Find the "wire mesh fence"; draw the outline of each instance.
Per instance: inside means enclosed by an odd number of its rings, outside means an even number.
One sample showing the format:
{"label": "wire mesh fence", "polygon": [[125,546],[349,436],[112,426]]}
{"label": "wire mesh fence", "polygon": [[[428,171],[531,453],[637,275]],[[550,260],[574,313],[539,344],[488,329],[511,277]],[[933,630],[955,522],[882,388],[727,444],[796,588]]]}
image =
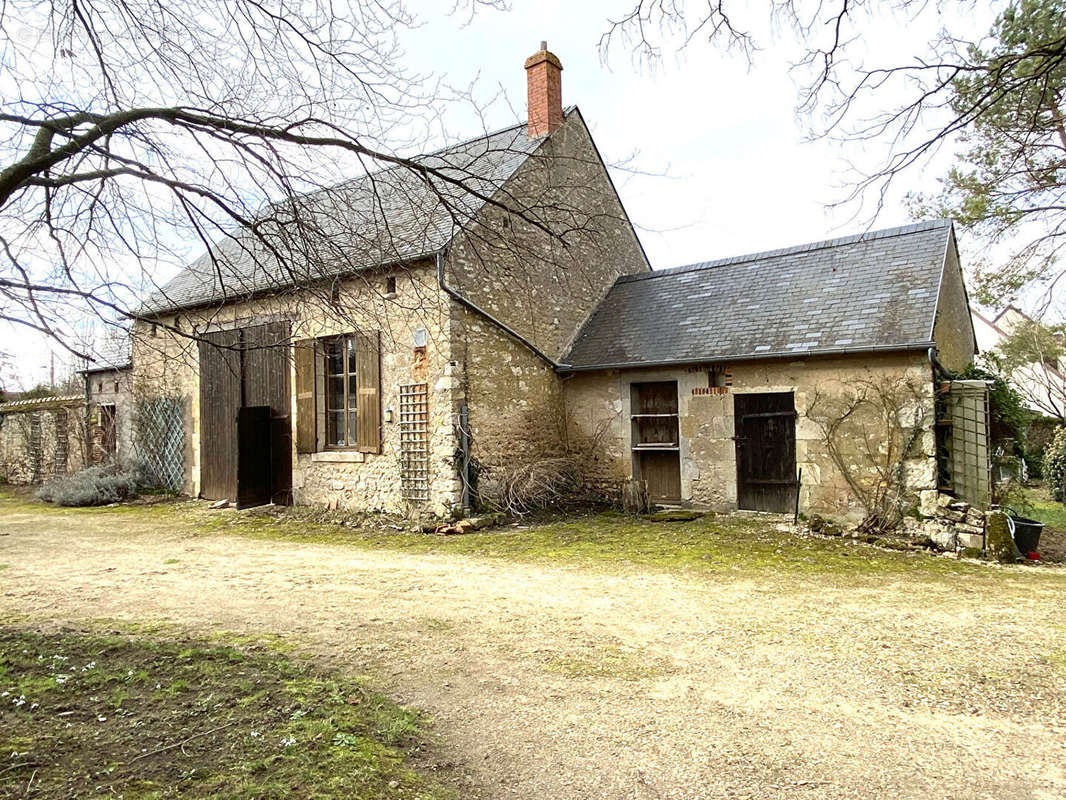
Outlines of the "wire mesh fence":
{"label": "wire mesh fence", "polygon": [[184,425],[181,399],[174,397],[154,397],[137,400],[134,405],[133,426],[134,450],[139,461],[147,473],[146,478],[158,488],[177,491],[182,488],[184,476]]}

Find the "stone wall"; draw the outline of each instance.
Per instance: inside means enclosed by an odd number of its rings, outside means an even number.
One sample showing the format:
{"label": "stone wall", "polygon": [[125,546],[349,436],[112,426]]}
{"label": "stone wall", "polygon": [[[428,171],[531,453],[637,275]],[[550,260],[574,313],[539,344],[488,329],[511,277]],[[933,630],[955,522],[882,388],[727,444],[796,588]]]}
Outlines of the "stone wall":
{"label": "stone wall", "polygon": [[915,537],[928,536],[940,550],[953,551],[984,551],[985,545],[986,512],[952,496],[933,490],[921,491],[918,519],[907,518],[906,523],[907,532]]}
{"label": "stone wall", "polygon": [[961,371],[973,361],[976,345],[968,300],[953,235],[945,259],[944,269],[933,332],[938,351],[938,359],[948,370]]}
{"label": "stone wall", "polygon": [[52,477],[77,472],[85,466],[85,444],[84,404],[82,398],[74,397],[58,401],[45,399],[21,401],[0,406],[0,483],[27,485],[39,483]]}
{"label": "stone wall", "polygon": [[[448,285],[536,345],[552,359],[558,359],[618,276],[648,271],[648,265],[580,114],[573,110],[564,122],[519,169],[496,199],[521,212],[510,214],[492,205],[483,209],[470,231],[458,237],[448,249],[445,270]],[[532,221],[560,233],[552,237]]]}
{"label": "stone wall", "polygon": [[[380,455],[346,451],[293,455],[293,493],[295,502],[361,510],[445,514],[457,503],[461,489],[453,459],[457,443],[453,421],[457,410],[458,366],[450,361],[448,302],[437,286],[435,265],[428,260],[389,272],[371,272],[348,278],[320,292],[308,290],[232,304],[211,311],[181,312],[176,320],[183,333],[250,325],[270,319],[290,319],[294,340],[348,333],[356,329],[377,330],[381,333],[381,403],[384,417]],[[159,324],[153,337],[149,323],[140,322],[134,340],[134,377],[140,391],[178,392],[188,406],[185,493],[199,494],[200,410],[197,343],[167,331]],[[400,494],[398,399],[400,384],[427,382],[429,390],[431,468],[430,499],[424,508],[408,508]],[[291,406],[294,443],[296,438],[295,376],[293,372]],[[415,348],[415,331],[426,331],[426,346]],[[395,278],[395,293],[387,292],[389,278]],[[173,326],[174,315],[157,320]]]}
{"label": "stone wall", "polygon": [[460,308],[462,324],[456,328],[456,356],[463,366],[463,381],[472,439],[471,454],[483,467],[492,468],[538,458],[557,456],[565,453],[565,420],[560,379],[548,362],[476,312]]}
{"label": "stone wall", "polygon": [[800,510],[840,518],[859,518],[864,511],[825,447],[823,429],[818,420],[818,404],[848,396],[859,381],[911,382],[916,388],[923,426],[915,444],[916,456],[906,463],[906,484],[917,508],[919,491],[936,488],[935,441],[933,431],[933,401],[930,369],[924,353],[808,358],[801,361],[750,361],[725,366],[732,386],[709,388],[707,368],[644,369],[573,374],[565,384],[565,397],[570,419],[578,435],[601,435],[608,457],[589,467],[600,477],[631,477],[630,383],[641,381],[677,380],[679,388],[680,446],[682,499],[727,512],[737,508],[737,490],[733,406],[733,395],[744,392],[795,392],[797,466],[803,470]]}

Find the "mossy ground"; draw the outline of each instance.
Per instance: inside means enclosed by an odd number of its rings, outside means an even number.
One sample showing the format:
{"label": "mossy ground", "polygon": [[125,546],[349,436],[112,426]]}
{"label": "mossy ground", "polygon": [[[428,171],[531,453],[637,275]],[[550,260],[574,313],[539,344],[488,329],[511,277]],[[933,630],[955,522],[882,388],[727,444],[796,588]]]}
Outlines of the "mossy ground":
{"label": "mossy ground", "polygon": [[333,544],[425,554],[448,554],[572,564],[605,568],[624,565],[701,575],[728,573],[733,577],[769,576],[780,579],[831,581],[837,584],[875,585],[888,578],[934,579],[964,574],[974,581],[1017,581],[1040,580],[1034,572],[994,571],[982,565],[917,551],[893,552],[849,539],[799,535],[776,527],[768,518],[753,515],[711,516],[687,522],[655,523],[630,515],[613,512],[594,513],[454,536],[444,536],[397,530],[396,520],[381,520],[365,515],[352,520],[315,509],[288,508],[211,510],[204,501],[179,501],[77,509],[56,508],[8,491],[0,490],[0,514],[22,510],[34,514],[113,515],[124,523],[145,523],[142,528],[199,535],[226,534],[257,538]]}
{"label": "mossy ground", "polygon": [[407,763],[406,751],[418,746],[420,716],[368,690],[358,681],[321,672],[259,643],[229,643],[132,632],[102,634],[76,630],[47,633],[7,627],[0,632],[0,796],[47,798],[91,797],[160,798],[418,798],[436,800],[453,795]]}

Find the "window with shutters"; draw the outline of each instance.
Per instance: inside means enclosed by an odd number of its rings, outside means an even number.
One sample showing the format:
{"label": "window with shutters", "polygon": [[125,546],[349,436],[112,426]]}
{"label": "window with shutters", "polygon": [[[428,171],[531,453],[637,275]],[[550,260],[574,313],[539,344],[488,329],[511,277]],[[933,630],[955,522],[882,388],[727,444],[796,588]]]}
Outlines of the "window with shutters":
{"label": "window with shutters", "polygon": [[349,334],[295,342],[294,347],[297,396],[296,422],[297,428],[297,452],[310,453],[332,450],[356,450],[368,453],[379,453],[381,440],[380,363],[379,336],[377,332],[358,332]]}

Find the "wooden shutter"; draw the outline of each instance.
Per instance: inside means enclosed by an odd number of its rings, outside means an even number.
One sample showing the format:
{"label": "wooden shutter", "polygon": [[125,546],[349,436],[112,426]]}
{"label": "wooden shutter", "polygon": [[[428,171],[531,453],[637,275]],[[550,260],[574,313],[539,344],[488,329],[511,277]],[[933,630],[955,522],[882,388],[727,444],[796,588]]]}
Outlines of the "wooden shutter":
{"label": "wooden shutter", "polygon": [[367,453],[379,453],[381,448],[381,405],[380,374],[380,352],[379,331],[356,333],[356,366],[358,390],[357,403],[357,450]]}
{"label": "wooden shutter", "polygon": [[294,351],[296,395],[297,453],[311,453],[316,451],[315,361],[315,342],[311,338],[294,342]]}

